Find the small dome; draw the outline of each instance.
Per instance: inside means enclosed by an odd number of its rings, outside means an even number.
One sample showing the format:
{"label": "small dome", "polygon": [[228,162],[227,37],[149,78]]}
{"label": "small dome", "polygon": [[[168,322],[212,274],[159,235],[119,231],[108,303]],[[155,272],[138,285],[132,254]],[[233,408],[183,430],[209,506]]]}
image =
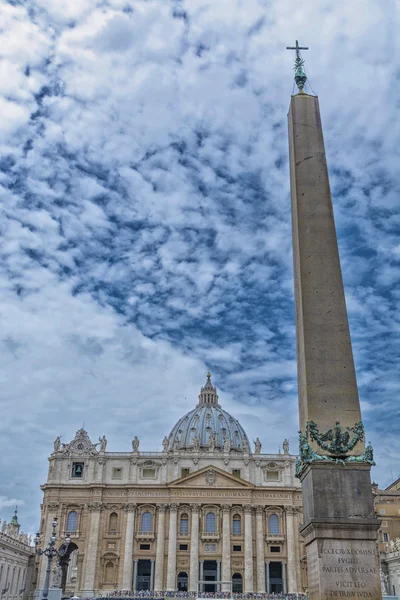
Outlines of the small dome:
{"label": "small dome", "polygon": [[210,443],[210,436],[214,439],[214,447],[223,449],[225,440],[230,440],[230,449],[238,451],[249,451],[250,446],[247,435],[238,421],[220,407],[216,390],[211,381],[211,375],[207,374],[207,383],[201,388],[198,405],[179,420],[172,430],[168,438],[168,449],[192,449],[196,447],[208,447]]}

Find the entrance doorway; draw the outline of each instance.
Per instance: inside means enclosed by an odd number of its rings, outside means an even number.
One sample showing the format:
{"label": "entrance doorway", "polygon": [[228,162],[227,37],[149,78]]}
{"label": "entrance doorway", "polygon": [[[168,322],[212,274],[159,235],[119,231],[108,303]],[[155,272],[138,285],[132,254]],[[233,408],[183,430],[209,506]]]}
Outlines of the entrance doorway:
{"label": "entrance doorway", "polygon": [[232,592],[235,593],[242,593],[243,591],[243,586],[242,575],[238,573],[234,573],[232,579]]}
{"label": "entrance doorway", "polygon": [[186,572],[179,572],[178,575],[178,591],[181,592],[187,592],[188,590],[188,576]]}
{"label": "entrance doorway", "polygon": [[283,571],[281,562],[269,562],[269,593],[281,593],[284,591],[283,582]]}
{"label": "entrance doorway", "polygon": [[[203,575],[204,581],[217,582],[217,561],[204,560],[204,570]],[[209,584],[205,583],[203,591],[208,592],[216,592],[216,584]]]}
{"label": "entrance doorway", "polygon": [[150,590],[151,574],[151,560],[138,560],[138,568],[137,575],[136,590],[139,591]]}
{"label": "entrance doorway", "polygon": [[[61,570],[61,588],[63,593],[74,593],[76,584],[77,574],[77,554],[78,546],[74,542],[70,542],[66,555],[60,558],[59,563]],[[71,566],[70,561],[75,568],[75,577],[71,577]]]}

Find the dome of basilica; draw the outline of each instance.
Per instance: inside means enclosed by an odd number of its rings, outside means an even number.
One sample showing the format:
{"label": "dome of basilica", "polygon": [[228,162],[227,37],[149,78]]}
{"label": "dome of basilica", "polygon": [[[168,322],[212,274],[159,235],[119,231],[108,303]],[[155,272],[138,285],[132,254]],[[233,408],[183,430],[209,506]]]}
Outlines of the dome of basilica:
{"label": "dome of basilica", "polygon": [[217,448],[242,452],[249,452],[250,447],[248,438],[243,428],[238,421],[220,407],[216,390],[211,381],[211,375],[207,374],[207,383],[201,389],[198,405],[179,420],[173,428],[168,437],[168,450],[179,450],[183,449],[198,450],[205,447],[211,449]]}

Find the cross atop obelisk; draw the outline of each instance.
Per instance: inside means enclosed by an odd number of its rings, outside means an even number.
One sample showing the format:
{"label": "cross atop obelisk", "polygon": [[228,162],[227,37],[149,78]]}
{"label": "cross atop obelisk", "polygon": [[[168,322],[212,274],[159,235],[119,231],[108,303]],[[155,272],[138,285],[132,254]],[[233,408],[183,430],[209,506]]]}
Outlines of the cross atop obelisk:
{"label": "cross atop obelisk", "polygon": [[295,73],[295,81],[300,93],[304,93],[303,90],[307,77],[305,72],[303,68],[304,64],[304,59],[302,59],[300,54],[300,50],[308,50],[308,47],[300,47],[296,39],[296,47],[286,47],[286,49],[294,50],[296,51],[296,55],[294,67]]}

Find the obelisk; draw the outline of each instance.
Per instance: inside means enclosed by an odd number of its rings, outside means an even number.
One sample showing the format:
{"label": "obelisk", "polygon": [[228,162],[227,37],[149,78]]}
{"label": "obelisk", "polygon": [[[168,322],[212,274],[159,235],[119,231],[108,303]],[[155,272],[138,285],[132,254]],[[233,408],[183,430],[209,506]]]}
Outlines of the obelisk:
{"label": "obelisk", "polygon": [[300,92],[292,96],[289,113],[289,138],[297,349],[300,426],[300,456],[296,470],[302,484],[304,522],[300,530],[306,544],[309,592],[311,600],[339,598],[381,598],[379,575],[379,559],[376,542],[379,525],[374,512],[370,475],[373,459],[371,445],[365,447],[364,436],[350,336],[321,122],[318,98],[303,92],[306,79],[299,47],[296,40],[295,80]]}

